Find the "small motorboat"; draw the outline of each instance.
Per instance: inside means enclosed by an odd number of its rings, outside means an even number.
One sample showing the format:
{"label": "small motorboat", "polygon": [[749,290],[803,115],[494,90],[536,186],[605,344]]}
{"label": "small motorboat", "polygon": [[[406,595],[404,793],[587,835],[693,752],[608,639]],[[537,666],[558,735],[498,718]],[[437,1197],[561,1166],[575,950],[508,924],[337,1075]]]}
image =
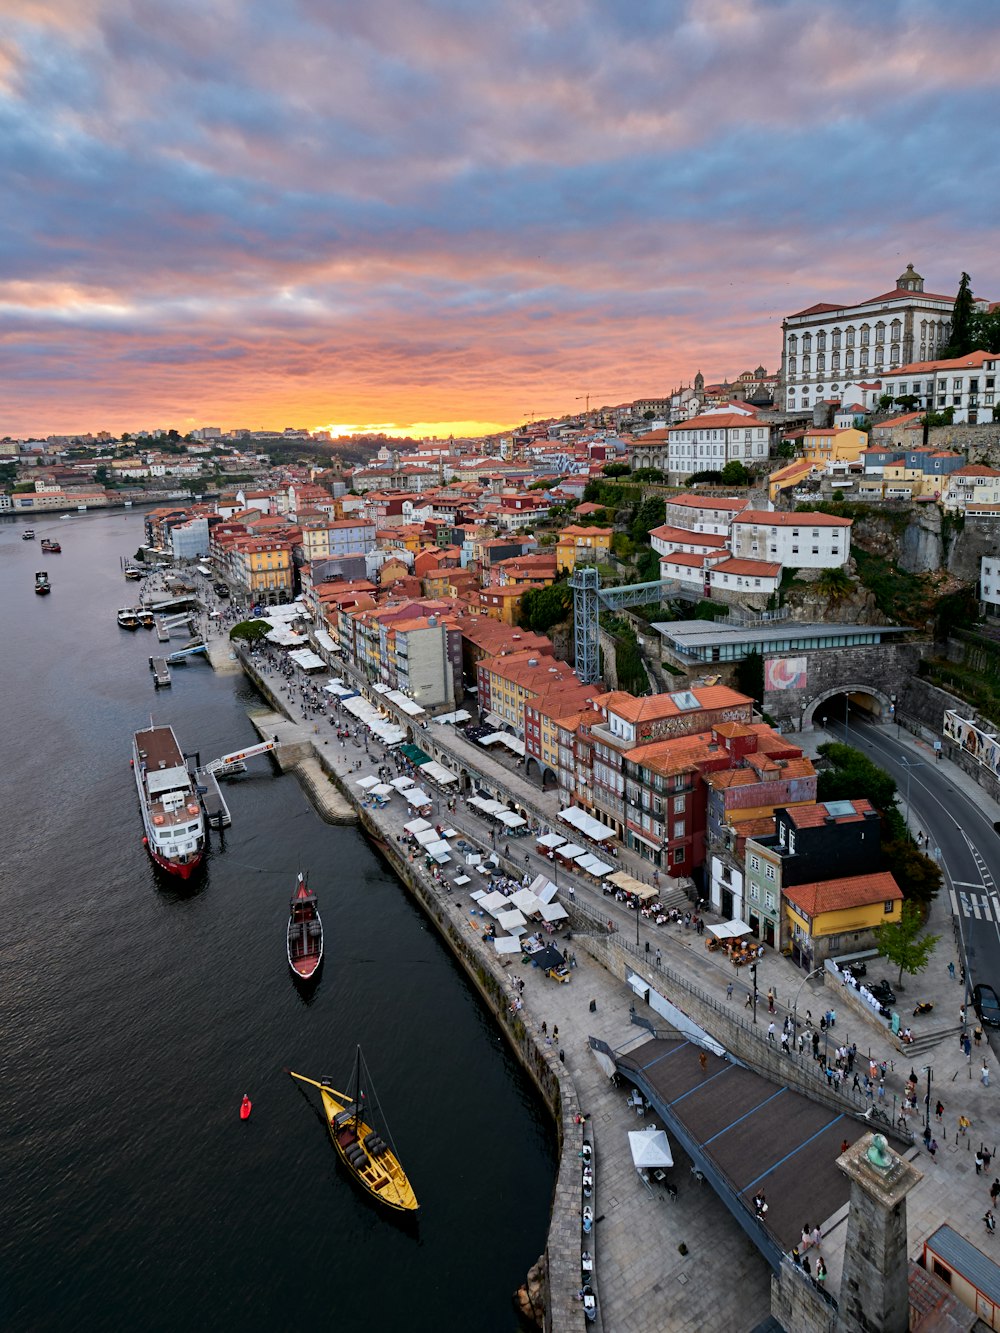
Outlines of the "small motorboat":
{"label": "small motorboat", "polygon": [[42,538],[41,543],[41,549],[43,553],[47,553],[54,554],[61,553],[61,544],[56,540],[48,538]]}
{"label": "small motorboat", "polygon": [[39,595],[46,595],[51,592],[51,588],[48,576],[46,571],[38,571],[35,575],[35,593]]}
{"label": "small motorboat", "polygon": [[240,1116],[241,1120],[245,1120],[249,1119],[252,1109],[252,1104],[251,1100],[247,1094],[245,1094],[240,1105]]}
{"label": "small motorboat", "polygon": [[155,618],[153,612],[146,608],[138,608],[136,611],[140,626],[148,630],[155,628]]}
{"label": "small motorboat", "polygon": [[309,889],[304,875],[300,872],[297,877],[296,886],[291,899],[290,913],[287,930],[286,949],[289,966],[298,978],[309,981],[317,972],[323,957],[323,929],[316,897]]}
{"label": "small motorboat", "polygon": [[35,540],[35,531],[31,528],[26,528],[22,534],[22,540],[26,541]]}
{"label": "small motorboat", "polygon": [[138,629],[140,622],[137,612],[132,608],[123,608],[118,610],[117,615],[117,622],[120,627],[131,631]]}

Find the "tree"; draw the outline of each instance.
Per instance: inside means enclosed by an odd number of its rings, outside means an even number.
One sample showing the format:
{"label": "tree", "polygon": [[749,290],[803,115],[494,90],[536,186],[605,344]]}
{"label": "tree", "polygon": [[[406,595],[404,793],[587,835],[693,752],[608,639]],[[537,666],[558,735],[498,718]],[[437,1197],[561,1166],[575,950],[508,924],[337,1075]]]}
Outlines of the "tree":
{"label": "tree", "polygon": [[253,643],[263,640],[270,631],[270,626],[267,621],[259,620],[241,621],[232,627],[229,636],[231,640],[240,640]]}
{"label": "tree", "polygon": [[885,866],[891,873],[907,901],[926,906],[932,902],[941,886],[942,874],[936,863],[917,848],[907,832],[904,837],[888,839],[882,844],[882,853]]}
{"label": "tree", "polygon": [[896,985],[901,987],[903,974],[915,975],[924,969],[940,937],[936,935],[928,935],[918,938],[923,927],[923,918],[920,908],[913,902],[904,902],[900,921],[884,923],[876,929],[876,942],[879,953],[900,968]]}
{"label": "tree", "polygon": [[621,477],[629,474],[631,470],[628,464],[620,463],[610,463],[602,466],[602,472],[605,476],[612,477]]}
{"label": "tree", "polygon": [[891,394],[883,393],[878,400],[878,406],[881,411],[886,411],[891,407],[894,400]]}
{"label": "tree", "polygon": [[632,480],[643,483],[650,484],[663,484],[667,479],[661,470],[654,468],[641,468],[632,473]]}
{"label": "tree", "polygon": [[794,442],[790,440],[782,440],[777,447],[776,456],[781,459],[788,460],[793,459],[796,455],[797,450]]}
{"label": "tree", "polygon": [[1000,351],[1000,306],[992,310],[977,312],[974,318],[974,344],[977,348],[996,353]]}
{"label": "tree", "polygon": [[853,587],[853,582],[843,569],[838,568],[825,569],[816,581],[816,590],[826,597],[831,605],[835,605],[849,597]]}
{"label": "tree", "polygon": [[742,462],[738,460],[730,460],[721,470],[720,478],[723,485],[743,487],[749,485],[751,479],[750,474]]}
{"label": "tree", "polygon": [[565,583],[555,583],[547,587],[528,590],[522,597],[519,612],[519,621],[521,626],[543,634],[552,626],[565,619],[571,602],[571,594]]}
{"label": "tree", "polygon": [[976,313],[969,275],[963,271],[953,307],[949,344],[938,354],[941,359],[955,358],[966,355],[974,348],[976,331],[975,322]]}
{"label": "tree", "polygon": [[643,665],[636,634],[630,625],[626,625],[616,639],[615,665],[619,689],[634,695],[647,693],[648,681]]}
{"label": "tree", "polygon": [[639,553],[636,560],[636,564],[640,580],[644,582],[650,582],[660,579],[660,555],[650,547],[645,547]]}
{"label": "tree", "polygon": [[[836,742],[828,742],[819,747],[818,752],[827,762],[828,766],[819,773],[817,785],[817,801],[824,801],[865,798],[893,825],[891,833],[896,834],[896,820],[902,827],[902,819],[896,806],[897,784],[891,776],[875,764],[864,754],[851,746]],[[895,822],[889,812],[896,816]]]}
{"label": "tree", "polygon": [[737,664],[734,674],[734,682],[737,690],[753,698],[759,705],[763,706],[764,682],[764,671],[763,658],[759,651],[753,649]]}
{"label": "tree", "polygon": [[644,420],[650,421],[655,419],[656,414],[654,410],[648,408],[642,415]]}
{"label": "tree", "polygon": [[665,501],[662,497],[649,496],[642,501],[637,510],[630,531],[630,535],[637,546],[647,544],[650,531],[654,528],[659,526],[665,521]]}

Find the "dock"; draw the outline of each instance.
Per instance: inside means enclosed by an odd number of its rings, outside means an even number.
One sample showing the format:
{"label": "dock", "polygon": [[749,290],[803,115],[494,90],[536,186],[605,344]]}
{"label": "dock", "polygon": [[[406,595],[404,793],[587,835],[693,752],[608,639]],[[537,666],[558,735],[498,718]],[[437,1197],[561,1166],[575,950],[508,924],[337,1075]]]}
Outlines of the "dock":
{"label": "dock", "polygon": [[230,812],[214,773],[206,769],[197,769],[195,775],[195,780],[206,819],[210,827],[219,829],[230,826],[232,821]]}
{"label": "dock", "polygon": [[154,679],[154,683],[157,688],[168,686],[171,684],[171,676],[167,662],[164,658],[150,656],[149,661],[150,669],[153,674]]}
{"label": "dock", "polygon": [[202,654],[209,660],[208,649],[206,643],[202,641],[187,646],[171,653],[166,657],[166,662],[170,664],[175,664],[184,662],[191,656]]}

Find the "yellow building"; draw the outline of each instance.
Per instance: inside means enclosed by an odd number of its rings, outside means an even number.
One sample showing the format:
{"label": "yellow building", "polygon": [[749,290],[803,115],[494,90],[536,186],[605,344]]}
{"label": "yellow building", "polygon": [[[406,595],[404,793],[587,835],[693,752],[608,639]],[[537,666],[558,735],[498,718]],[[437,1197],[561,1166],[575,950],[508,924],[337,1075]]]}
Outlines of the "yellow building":
{"label": "yellow building", "polygon": [[771,473],[768,478],[769,498],[772,503],[776,502],[780,494],[802,484],[813,475],[815,465],[810,461],[803,459],[798,459]]}
{"label": "yellow building", "polygon": [[871,947],[875,940],[874,931],[879,925],[900,921],[903,896],[891,873],[879,872],[794,886],[783,886],[782,891],[788,934],[794,950],[803,958],[810,958],[814,967],[821,965],[826,958]]}
{"label": "yellow building", "polygon": [[265,604],[277,604],[292,601],[294,577],[291,541],[262,538],[248,538],[234,542],[230,556],[230,567],[234,580],[241,589],[248,593],[253,602]]}
{"label": "yellow building", "polygon": [[812,428],[803,435],[802,458],[820,467],[836,463],[845,464],[859,461],[863,451],[869,447],[868,435],[863,431],[853,428]]}
{"label": "yellow building", "polygon": [[559,533],[556,549],[557,568],[573,571],[578,563],[595,563],[606,557],[610,552],[612,536],[612,528],[570,526]]}
{"label": "yellow building", "polygon": [[530,584],[515,584],[499,587],[488,587],[478,593],[480,612],[508,626],[514,626],[524,593],[531,590]]}

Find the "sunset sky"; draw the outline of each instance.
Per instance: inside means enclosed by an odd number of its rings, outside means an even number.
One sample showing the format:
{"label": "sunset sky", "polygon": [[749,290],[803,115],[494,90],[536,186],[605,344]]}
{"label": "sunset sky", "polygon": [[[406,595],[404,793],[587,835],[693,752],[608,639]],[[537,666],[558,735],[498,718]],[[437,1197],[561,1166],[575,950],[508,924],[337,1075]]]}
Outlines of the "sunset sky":
{"label": "sunset sky", "polygon": [[932,291],[954,292],[965,268],[978,295],[1000,300],[1000,4],[992,0],[515,0],[2,0],[0,21],[0,436],[165,426],[386,428],[416,434],[485,432],[583,407],[663,393],[702,370],[709,380],[779,363],[782,316],[816,302],[876,296],[912,261]]}

